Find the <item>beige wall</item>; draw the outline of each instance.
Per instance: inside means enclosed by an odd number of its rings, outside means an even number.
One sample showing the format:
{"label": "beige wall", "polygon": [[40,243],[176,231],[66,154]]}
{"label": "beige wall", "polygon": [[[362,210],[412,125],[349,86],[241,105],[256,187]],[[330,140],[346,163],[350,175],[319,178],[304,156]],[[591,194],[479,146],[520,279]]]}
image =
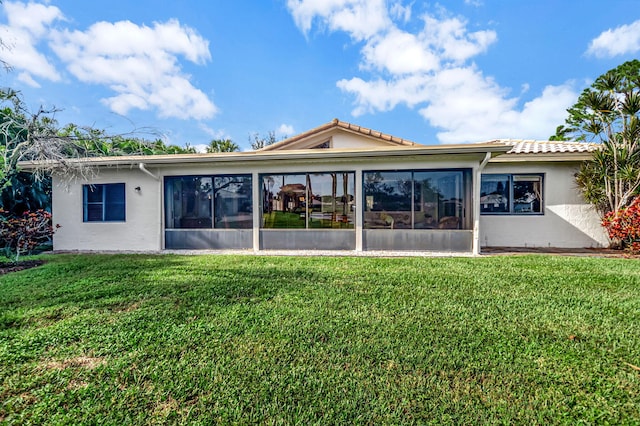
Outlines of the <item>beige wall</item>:
{"label": "beige wall", "polygon": [[[169,175],[254,173],[254,178],[260,173],[343,171],[356,171],[356,201],[361,202],[362,181],[359,176],[363,170],[418,168],[477,168],[481,159],[460,156],[456,161],[441,155],[421,158],[360,158],[319,160],[228,162],[192,165],[176,165],[156,168],[148,166],[149,170],[160,178],[159,182],[135,167],[103,169],[92,183],[113,183],[124,182],[126,186],[126,223],[83,223],[82,182],[72,182],[68,187],[59,184],[59,179],[54,179],[53,210],[53,223],[61,225],[54,236],[54,249],[62,251],[71,250],[119,250],[152,251],[163,249],[163,198],[161,181]],[[509,164],[489,163],[483,173],[544,173],[544,216],[480,216],[480,246],[594,247],[606,246],[608,242],[594,210],[583,201],[576,188],[573,177],[576,165],[570,166],[558,163],[513,163]],[[357,249],[362,249],[362,214],[356,216]],[[254,218],[259,218],[259,190],[254,192]],[[254,234],[260,229],[257,219]],[[142,191],[134,191],[138,185]],[[258,243],[254,235],[254,247]]]}
{"label": "beige wall", "polygon": [[[82,182],[72,182],[68,185],[61,183],[59,179],[54,177],[52,203],[53,223],[62,226],[54,233],[54,249],[59,251],[78,250],[117,250],[152,251],[161,249],[161,194],[160,183],[137,169],[103,169],[92,182],[97,184],[118,183],[125,183],[126,222],[83,222],[83,207]],[[139,186],[142,190],[134,191]]]}
{"label": "beige wall", "polygon": [[[480,160],[467,158],[453,161],[447,156],[431,156],[423,159],[409,158],[397,158],[392,161],[387,158],[352,158],[348,160],[291,160],[238,162],[223,162],[207,164],[185,164],[160,167],[146,166],[149,171],[160,178],[158,182],[135,167],[114,168],[102,170],[92,183],[115,183],[124,182],[126,186],[126,223],[116,223],[83,222],[82,189],[83,182],[74,182],[67,186],[59,184],[59,179],[54,179],[53,210],[53,223],[62,225],[54,236],[54,249],[60,251],[78,250],[83,251],[101,250],[154,251],[164,249],[163,200],[161,183],[165,176],[209,174],[225,174],[254,173],[254,179],[261,173],[352,171],[356,172],[356,200],[361,200],[362,181],[360,177],[363,170],[389,170],[407,168],[476,168]],[[357,249],[362,249],[362,216],[359,212],[356,216]],[[260,190],[254,192],[254,218],[259,218]],[[259,220],[254,220],[254,247],[259,246],[255,237],[259,230]],[[136,186],[142,187],[140,192],[134,191]]]}
{"label": "beige wall", "polygon": [[544,215],[481,215],[480,224],[480,246],[545,247],[576,248],[608,246],[608,240],[595,210],[583,200],[573,177],[578,165],[574,163],[489,163],[482,173],[544,173]]}
{"label": "beige wall", "polygon": [[372,148],[382,148],[389,147],[390,144],[381,140],[373,139],[366,139],[360,136],[355,135],[343,132],[339,132],[332,136],[332,148],[347,149]]}

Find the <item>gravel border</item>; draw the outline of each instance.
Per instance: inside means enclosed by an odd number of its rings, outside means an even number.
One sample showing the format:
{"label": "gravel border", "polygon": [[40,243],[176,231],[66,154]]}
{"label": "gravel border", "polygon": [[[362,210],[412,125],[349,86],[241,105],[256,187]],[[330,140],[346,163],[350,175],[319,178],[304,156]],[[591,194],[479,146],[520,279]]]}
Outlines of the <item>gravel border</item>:
{"label": "gravel border", "polygon": [[366,251],[344,250],[265,250],[255,251],[251,249],[224,249],[219,250],[207,249],[194,250],[190,249],[176,249],[140,251],[128,250],[124,251],[102,250],[73,250],[69,251],[57,250],[52,253],[59,254],[149,254],[160,255],[164,254],[187,255],[240,255],[263,256],[291,256],[314,257],[385,257],[389,258],[400,257],[460,257],[465,258],[516,255],[539,254],[569,256],[622,258],[640,259],[640,255],[631,255],[623,251],[600,248],[567,249],[563,248],[519,247],[493,247],[483,248],[479,256],[469,252],[414,251]]}
{"label": "gravel border", "polygon": [[187,255],[240,255],[263,256],[282,256],[325,257],[475,257],[471,252],[447,252],[425,251],[364,251],[342,250],[262,250],[258,251],[250,250],[211,250],[207,249],[197,250],[185,250],[168,249],[159,251],[128,251],[90,250],[86,251],[82,250],[73,251],[55,250],[54,254],[154,254],[159,255],[164,254]]}

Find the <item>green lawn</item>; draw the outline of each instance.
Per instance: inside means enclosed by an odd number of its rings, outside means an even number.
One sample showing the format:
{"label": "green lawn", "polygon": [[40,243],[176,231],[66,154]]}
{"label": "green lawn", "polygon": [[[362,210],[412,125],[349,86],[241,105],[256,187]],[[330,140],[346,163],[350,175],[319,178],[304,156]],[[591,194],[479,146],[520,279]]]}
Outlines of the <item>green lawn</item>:
{"label": "green lawn", "polygon": [[323,258],[247,256],[55,255],[43,267],[0,276],[0,422],[72,424],[229,424],[524,424],[639,424],[640,418],[640,264],[638,260],[542,256],[459,258]]}

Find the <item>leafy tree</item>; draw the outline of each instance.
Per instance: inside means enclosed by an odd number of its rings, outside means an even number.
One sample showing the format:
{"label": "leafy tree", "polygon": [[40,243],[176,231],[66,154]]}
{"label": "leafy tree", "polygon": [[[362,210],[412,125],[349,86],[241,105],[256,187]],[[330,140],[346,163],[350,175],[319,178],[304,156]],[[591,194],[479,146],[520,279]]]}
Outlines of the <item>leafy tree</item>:
{"label": "leafy tree", "polygon": [[[70,179],[80,175],[92,175],[91,168],[80,162],[68,161],[77,158],[104,156],[176,154],[195,153],[195,148],[166,144],[160,139],[150,141],[139,138],[120,135],[110,136],[102,130],[70,124],[60,128],[54,118],[55,110],[40,110],[34,114],[28,111],[18,93],[10,90],[0,90],[0,207],[10,214],[17,217],[26,211],[34,211],[40,209],[50,209],[51,186],[50,172],[56,172]],[[19,170],[18,163],[25,160],[41,161],[34,173],[24,173]]]}
{"label": "leafy tree", "polygon": [[15,172],[8,180],[0,192],[0,208],[5,208],[10,213],[16,216],[20,215],[27,211],[34,211],[42,209],[46,210],[50,209],[51,197],[51,177],[45,176],[40,179],[34,179],[32,174],[23,172]]}
{"label": "leafy tree", "polygon": [[65,138],[69,138],[75,141],[76,149],[88,157],[103,156],[140,155],[150,155],[173,154],[195,153],[195,149],[189,146],[183,147],[175,145],[168,145],[160,139],[152,141],[134,137],[128,137],[121,135],[108,135],[102,130],[90,128],[80,127],[74,124],[69,124],[59,130],[59,135]]}
{"label": "leafy tree", "polygon": [[45,151],[50,148],[42,145],[45,143],[38,142],[35,146],[29,146],[29,139],[39,139],[40,135],[55,132],[54,126],[55,122],[47,117],[43,117],[45,111],[40,111],[34,115],[26,114],[21,101],[15,92],[9,91],[0,91],[0,208],[3,208],[11,214],[20,215],[27,210],[35,210],[48,208],[50,203],[51,183],[49,176],[44,173],[35,176],[29,173],[23,173],[18,170],[17,163],[21,160],[37,156],[36,151]]}
{"label": "leafy tree", "polygon": [[572,131],[572,129],[568,128],[563,125],[561,125],[556,128],[556,133],[549,138],[550,141],[570,141],[571,139],[570,135]]}
{"label": "leafy tree", "polygon": [[8,214],[4,210],[0,209],[0,241],[2,245],[3,252],[6,257],[12,259],[14,263],[18,263],[20,256],[33,250],[39,246],[50,242],[54,231],[51,220],[51,214],[44,210],[39,210],[32,212],[26,212],[17,217]]}
{"label": "leafy tree", "polygon": [[229,139],[213,139],[209,144],[206,149],[207,153],[232,152],[238,152],[240,149],[238,145],[233,142]]}
{"label": "leafy tree", "polygon": [[249,141],[251,144],[253,150],[258,150],[273,144],[277,142],[275,134],[275,131],[269,131],[266,136],[261,136],[257,133],[255,133],[249,137]]}
{"label": "leafy tree", "polygon": [[[195,153],[196,149],[188,145],[188,144],[184,147],[172,144],[167,145],[165,142],[160,139],[156,139],[155,141],[149,141],[134,138],[126,140],[130,143],[138,144],[137,148],[135,149],[124,153],[123,155],[153,155]],[[122,155],[116,152],[111,155]]]}
{"label": "leafy tree", "polygon": [[616,212],[632,203],[635,197],[639,195],[640,181],[640,60],[631,60],[609,71],[597,78],[593,84],[582,92],[576,104],[567,110],[569,115],[564,126],[559,126],[552,139],[597,142],[601,144],[601,149],[594,154],[592,159],[584,163],[576,176],[577,183],[581,188],[586,199],[595,206],[603,216],[610,212]]}
{"label": "leafy tree", "polygon": [[[86,166],[81,163],[72,159],[105,154],[109,150],[100,138],[102,132],[92,129],[69,126],[61,132],[54,117],[55,111],[40,109],[35,114],[28,111],[18,93],[10,90],[0,91],[0,191],[9,191],[11,196],[1,195],[0,200],[18,199],[34,191],[39,191],[45,187],[51,172],[57,171],[72,178],[86,172]],[[18,169],[19,161],[34,161],[36,165],[29,178]],[[33,200],[24,202],[29,209],[34,209]],[[3,204],[5,210],[13,211]]]}

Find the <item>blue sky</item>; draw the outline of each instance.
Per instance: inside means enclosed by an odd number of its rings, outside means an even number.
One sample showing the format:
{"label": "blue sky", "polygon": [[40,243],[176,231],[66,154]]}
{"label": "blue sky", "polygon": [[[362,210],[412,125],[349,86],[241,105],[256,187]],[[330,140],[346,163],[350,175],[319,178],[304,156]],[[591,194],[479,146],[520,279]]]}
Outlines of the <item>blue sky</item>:
{"label": "blue sky", "polygon": [[477,142],[496,138],[545,139],[552,135],[581,91],[603,72],[637,56],[640,51],[640,0],[454,0],[438,2],[395,0],[175,0],[170,2],[117,0],[81,2],[69,0],[22,2],[5,0],[0,7],[0,57],[14,68],[3,76],[0,84],[20,90],[33,111],[41,106],[61,109],[56,116],[60,124],[90,125],[114,134],[138,131],[139,136],[154,138],[158,135],[171,144],[201,146],[213,139],[230,138],[244,149],[250,149],[249,136],[275,131],[278,139],[300,133],[337,118],[424,144]]}

